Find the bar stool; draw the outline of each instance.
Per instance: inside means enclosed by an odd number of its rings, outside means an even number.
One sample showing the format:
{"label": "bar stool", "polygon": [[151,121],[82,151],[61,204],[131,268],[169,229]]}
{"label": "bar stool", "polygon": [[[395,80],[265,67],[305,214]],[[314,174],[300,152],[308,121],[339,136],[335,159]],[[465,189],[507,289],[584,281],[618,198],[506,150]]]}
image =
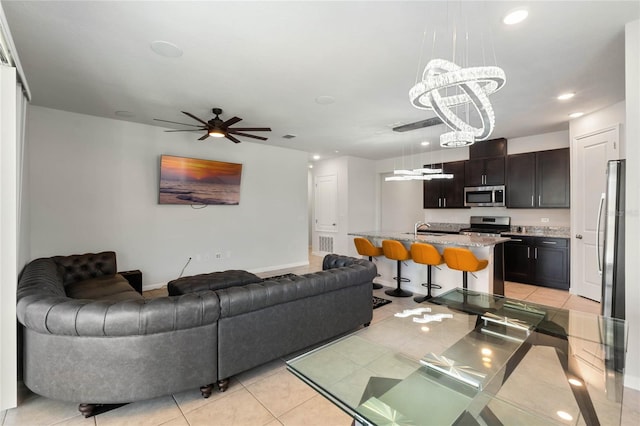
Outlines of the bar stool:
{"label": "bar stool", "polygon": [[443,288],[439,285],[432,283],[432,266],[437,266],[442,264],[445,262],[443,257],[433,245],[425,243],[413,243],[410,248],[412,260],[416,263],[427,265],[427,282],[421,285],[427,287],[427,296],[416,296],[414,299],[415,302],[420,303],[432,298],[431,289],[434,288],[438,289]]}
{"label": "bar stool", "polygon": [[[354,240],[357,252],[362,256],[368,256],[369,261],[372,261],[373,257],[383,256],[383,251],[382,247],[376,247],[367,239],[359,237],[355,237]],[[383,288],[382,284],[373,283],[373,289],[379,289]],[[380,273],[375,276],[379,277]]]}
{"label": "bar stool", "polygon": [[468,249],[457,247],[446,247],[443,252],[443,256],[447,265],[451,269],[458,270],[463,272],[463,289],[468,289],[468,274],[482,270],[488,266],[488,260],[484,259],[480,260]]}
{"label": "bar stool", "polygon": [[397,276],[393,278],[397,281],[397,288],[393,290],[386,290],[384,294],[397,297],[409,297],[413,295],[412,293],[401,289],[401,282],[409,282],[408,278],[402,278],[401,273],[401,262],[407,260],[411,259],[411,254],[403,245],[403,244],[396,240],[383,240],[382,245],[384,256],[389,259],[397,261]]}

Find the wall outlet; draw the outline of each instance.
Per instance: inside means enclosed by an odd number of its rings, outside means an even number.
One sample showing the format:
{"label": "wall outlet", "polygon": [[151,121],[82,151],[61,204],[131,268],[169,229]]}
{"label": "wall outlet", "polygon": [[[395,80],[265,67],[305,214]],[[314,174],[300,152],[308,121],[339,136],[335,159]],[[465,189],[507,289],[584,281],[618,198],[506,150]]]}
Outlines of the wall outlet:
{"label": "wall outlet", "polygon": [[223,257],[222,253],[216,253],[215,255],[215,259],[222,259]]}
{"label": "wall outlet", "polygon": [[549,221],[549,218],[541,218],[541,222],[546,223],[550,222]]}

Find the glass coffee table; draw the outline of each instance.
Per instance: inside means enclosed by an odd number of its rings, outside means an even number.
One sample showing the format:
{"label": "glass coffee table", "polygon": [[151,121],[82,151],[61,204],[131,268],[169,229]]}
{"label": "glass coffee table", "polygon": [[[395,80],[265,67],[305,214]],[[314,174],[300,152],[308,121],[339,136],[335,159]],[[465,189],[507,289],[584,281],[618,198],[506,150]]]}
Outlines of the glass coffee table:
{"label": "glass coffee table", "polygon": [[288,369],[354,418],[355,422],[366,425],[424,425],[581,424],[592,425],[620,423],[626,338],[626,325],[624,321],[581,312],[565,310],[484,293],[455,289],[374,324],[288,361]]}

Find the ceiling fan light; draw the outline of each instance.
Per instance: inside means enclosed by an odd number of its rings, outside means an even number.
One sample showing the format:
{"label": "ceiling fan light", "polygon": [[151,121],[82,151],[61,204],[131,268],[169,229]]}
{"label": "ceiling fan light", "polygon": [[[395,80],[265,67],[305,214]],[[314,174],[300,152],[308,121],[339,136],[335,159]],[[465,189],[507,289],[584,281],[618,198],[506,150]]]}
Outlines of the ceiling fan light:
{"label": "ceiling fan light", "polygon": [[209,136],[218,138],[225,137],[225,133],[222,130],[218,129],[211,129],[209,132]]}

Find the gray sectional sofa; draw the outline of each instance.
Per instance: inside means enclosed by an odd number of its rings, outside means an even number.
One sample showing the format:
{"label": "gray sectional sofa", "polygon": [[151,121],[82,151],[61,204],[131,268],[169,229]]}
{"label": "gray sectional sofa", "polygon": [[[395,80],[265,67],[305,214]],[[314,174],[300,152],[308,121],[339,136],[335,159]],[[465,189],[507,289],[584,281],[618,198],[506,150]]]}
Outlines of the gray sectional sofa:
{"label": "gray sectional sofa", "polygon": [[217,276],[216,291],[189,285],[188,276],[178,283],[183,294],[144,300],[117,272],[115,252],[100,253],[36,259],[26,265],[19,279],[17,293],[17,315],[23,329],[23,357],[24,383],[34,392],[53,399],[80,402],[80,411],[88,417],[96,404],[120,404],[157,397],[199,387],[206,398],[211,392],[212,384],[217,381],[221,390],[225,389],[229,377],[261,364],[368,324],[372,317],[372,281],[376,274],[375,265],[366,260],[334,255],[324,257],[323,271],[298,277],[261,281],[243,275],[240,284],[230,277],[231,287]]}

